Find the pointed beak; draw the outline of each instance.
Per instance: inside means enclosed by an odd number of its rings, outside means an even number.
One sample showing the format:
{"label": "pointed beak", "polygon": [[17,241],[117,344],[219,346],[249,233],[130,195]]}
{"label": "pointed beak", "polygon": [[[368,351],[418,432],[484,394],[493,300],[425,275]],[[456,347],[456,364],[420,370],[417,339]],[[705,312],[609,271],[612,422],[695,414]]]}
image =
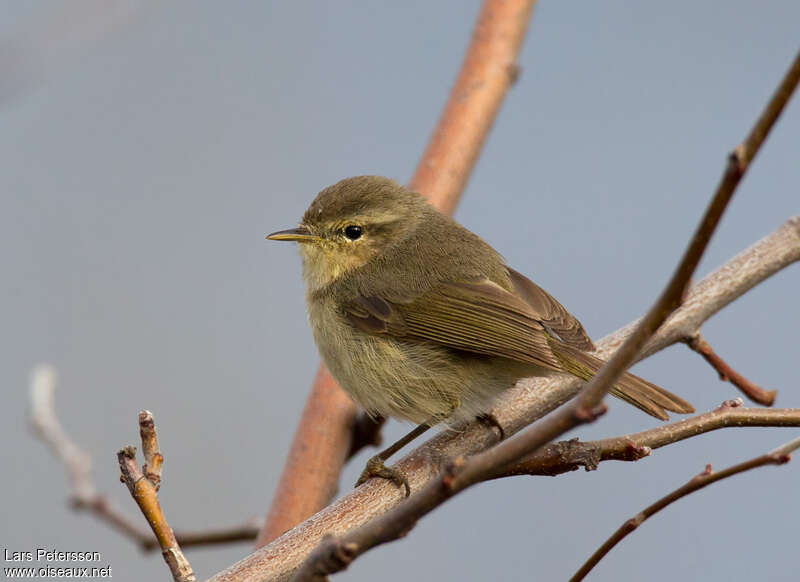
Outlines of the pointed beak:
{"label": "pointed beak", "polygon": [[305,226],[300,226],[296,228],[279,231],[270,234],[265,238],[270,240],[304,242],[313,242],[319,240],[317,236],[312,234]]}

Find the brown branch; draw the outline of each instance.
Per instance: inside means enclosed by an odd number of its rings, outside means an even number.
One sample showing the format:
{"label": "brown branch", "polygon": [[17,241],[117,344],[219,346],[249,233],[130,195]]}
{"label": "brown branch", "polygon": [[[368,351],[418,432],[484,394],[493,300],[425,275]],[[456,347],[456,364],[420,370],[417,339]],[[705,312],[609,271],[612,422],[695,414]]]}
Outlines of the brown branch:
{"label": "brown branch", "polygon": [[[56,372],[49,366],[41,365],[32,370],[30,390],[30,422],[36,434],[65,465],[70,483],[70,504],[74,509],[89,511],[96,517],[131,539],[144,551],[151,551],[159,548],[158,542],[151,532],[138,526],[133,520],[116,508],[106,496],[98,493],[91,477],[91,457],[76,444],[62,427],[56,412],[54,394],[56,383]],[[176,532],[175,536],[182,547],[218,544],[254,540],[264,521],[254,518],[240,525],[213,530]],[[155,454],[158,450],[154,426],[152,438],[148,433],[151,429],[147,427],[143,441],[149,443],[142,449],[151,449]],[[159,464],[148,462],[148,466]],[[143,425],[140,418],[140,430]]]}
{"label": "brown branch", "polygon": [[[508,440],[467,460],[457,458],[439,478],[395,509],[357,529],[323,543],[311,555],[293,578],[296,582],[313,580],[346,568],[351,561],[371,548],[406,535],[419,519],[457,493],[485,479],[491,472],[516,461],[580,424],[593,421],[605,412],[604,397],[615,381],[633,362],[646,343],[681,303],[692,275],[739,182],[800,77],[800,53],[787,77],[793,80],[788,92],[781,90],[787,83],[783,82],[745,141],[731,154],[721,181],[675,272],[657,301],[614,355],[588,383],[574,402],[537,423],[515,439]],[[344,556],[348,559],[335,559]]]}
{"label": "brown branch", "polygon": [[49,366],[41,365],[32,370],[30,388],[30,421],[36,434],[51,450],[55,457],[62,461],[66,468],[71,488],[70,498],[71,506],[77,510],[86,510],[137,542],[141,546],[152,540],[152,536],[145,530],[139,527],[120,511],[103,495],[98,493],[91,477],[91,457],[72,440],[63,428],[56,414],[54,395],[56,384],[56,372]]}
{"label": "brown branch", "polygon": [[452,214],[470,175],[507,92],[519,75],[517,58],[528,28],[535,0],[486,0],[482,7],[458,77],[427,147],[409,184],[411,189],[426,195],[443,213]]}
{"label": "brown branch", "polygon": [[[800,218],[792,218],[767,237],[739,254],[699,282],[688,295],[682,306],[667,322],[638,357],[642,358],[679,341],[694,332],[709,318],[759,283],[800,259]],[[285,580],[328,531],[342,532],[358,527],[396,506],[402,499],[396,487],[377,480],[366,484],[325,509],[276,541],[214,577],[214,582],[230,581],[247,582],[258,580]],[[481,423],[474,423],[453,431],[444,432],[411,452],[396,465],[408,477],[413,489],[418,490],[438,476],[441,459],[473,454],[496,442],[493,430]],[[526,425],[543,416],[576,394],[579,383],[564,377],[546,379],[536,378],[521,381],[492,413],[500,421],[507,435],[512,435]],[[597,342],[598,355],[605,357],[628,336],[635,322]]]}
{"label": "brown branch", "polygon": [[602,461],[614,460],[621,461],[636,461],[650,455],[655,449],[722,428],[737,427],[800,427],[800,408],[784,409],[743,408],[741,398],[725,402],[715,410],[680,421],[633,434],[593,441],[581,442],[576,439],[550,444],[514,463],[491,474],[488,478],[493,479],[519,475],[542,475],[553,476],[583,468],[594,471]]}
{"label": "brown branch", "polygon": [[162,473],[164,458],[160,451],[159,446],[158,439],[153,417],[151,411],[143,410],[139,415],[140,436],[142,444],[142,449],[145,460],[142,471],[147,478],[154,486],[157,492],[160,488],[162,477]]}
{"label": "brown branch", "polygon": [[[121,473],[121,480],[125,483],[156,537],[165,560],[176,582],[196,582],[196,577],[188,561],[185,557],[163,513],[158,499],[156,483],[152,482],[139,468],[135,458],[137,448],[128,446],[120,450],[117,455]],[[157,437],[152,415],[147,411],[142,411],[139,416],[140,430],[143,441],[143,448],[150,449],[148,453],[153,459],[153,455],[161,456],[157,451]]]}
{"label": "brown branch", "polygon": [[591,422],[606,411],[603,399],[618,377],[632,364],[647,342],[681,303],[692,275],[737,186],[800,79],[800,52],[789,71],[744,142],[733,151],[717,189],[675,272],[657,301],[613,356],[586,385],[574,402],[535,424],[518,437],[503,442],[466,460],[458,458],[449,465],[440,477],[393,510],[359,528],[324,542],[311,555],[292,579],[298,582],[315,580],[346,568],[352,560],[375,546],[395,540],[407,534],[419,519],[457,493],[485,479],[491,472],[516,461],[580,424]]}
{"label": "brown branch", "polygon": [[671,492],[626,521],[583,565],[569,581],[578,582],[583,579],[600,560],[624,538],[639,527],[647,519],[681,498],[718,481],[746,471],[768,465],[781,465],[787,463],[791,458],[791,452],[800,448],[800,438],[797,438],[763,455],[730,467],[715,473],[709,463],[705,470],[693,478],[683,486]]}
{"label": "brown branch", "polygon": [[[787,221],[771,234],[742,252],[708,275],[693,287],[681,306],[668,320],[637,357],[641,359],[678,342],[695,332],[709,318],[758,284],[800,259],[800,216]],[[372,480],[340,499],[265,547],[255,552],[212,578],[212,582],[251,582],[267,580],[286,580],[327,533],[348,531],[361,526],[397,506],[405,498],[394,485],[380,480]],[[438,478],[444,460],[478,453],[497,442],[495,431],[484,423],[475,422],[451,431],[446,431],[431,439],[408,454],[395,466],[405,474],[415,492]],[[548,378],[531,378],[520,381],[514,390],[509,391],[492,413],[509,437],[536,420],[541,418],[577,394],[581,383],[564,376]],[[597,342],[597,356],[607,358],[629,335],[638,322],[633,322]]]}
{"label": "brown branch", "polygon": [[[444,213],[452,214],[505,96],[518,74],[516,60],[528,26],[535,0],[486,0],[479,15],[474,32],[459,74],[437,126],[410,182],[411,188],[427,196],[432,203]],[[256,542],[256,547],[263,546],[328,504],[336,490],[341,469],[353,448],[353,429],[357,421],[357,408],[321,366],[308,398],[264,526]]]}
{"label": "brown branch", "polygon": [[717,372],[722,381],[727,381],[735,386],[752,401],[767,406],[773,406],[777,394],[777,390],[767,390],[741,375],[716,353],[699,331],[686,340],[686,344],[694,351],[701,355]]}
{"label": "brown branch", "polygon": [[[174,530],[175,537],[182,548],[233,543],[238,542],[247,542],[255,540],[265,521],[261,518],[253,518],[239,525],[224,528],[204,530],[195,532]],[[159,547],[156,539],[151,539],[144,549],[153,550]]]}

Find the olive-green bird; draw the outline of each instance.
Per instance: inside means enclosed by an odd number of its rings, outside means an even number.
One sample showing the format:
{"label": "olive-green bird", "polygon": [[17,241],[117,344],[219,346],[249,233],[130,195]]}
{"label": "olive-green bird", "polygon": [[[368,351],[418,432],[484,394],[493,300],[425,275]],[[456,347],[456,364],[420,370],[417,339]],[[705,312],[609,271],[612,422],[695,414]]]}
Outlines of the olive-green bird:
{"label": "olive-green bird", "polygon": [[[309,317],[316,343],[327,367],[345,391],[371,415],[405,419],[421,424],[414,431],[370,460],[358,483],[377,475],[409,488],[405,478],[382,462],[430,426],[444,420],[451,422],[487,414],[496,398],[522,378],[562,372],[588,380],[605,362],[589,354],[595,347],[578,320],[542,288],[505,264],[503,258],[478,236],[430,206],[422,196],[389,179],[376,176],[362,176],[345,179],[321,191],[305,213],[299,227],[270,234],[267,239],[299,242]],[[668,419],[666,411],[694,413],[691,403],[630,373],[625,373],[610,392],[658,419]]]}

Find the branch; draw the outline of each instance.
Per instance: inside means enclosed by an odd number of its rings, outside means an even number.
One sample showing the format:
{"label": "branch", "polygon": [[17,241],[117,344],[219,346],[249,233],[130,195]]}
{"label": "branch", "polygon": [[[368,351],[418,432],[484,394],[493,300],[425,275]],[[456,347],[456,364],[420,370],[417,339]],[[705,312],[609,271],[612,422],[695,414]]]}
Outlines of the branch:
{"label": "branch", "polygon": [[[787,221],[774,232],[730,260],[703,279],[691,289],[682,305],[667,321],[636,358],[643,359],[693,334],[704,322],[733,301],[757,285],[800,259],[800,216]],[[252,582],[266,580],[286,580],[327,533],[352,530],[385,513],[405,499],[403,494],[393,484],[378,480],[372,480],[327,507],[281,537],[213,577],[210,582]],[[474,422],[440,434],[413,450],[395,465],[409,480],[412,490],[418,491],[437,478],[445,460],[478,453],[497,442],[496,431],[484,423]],[[548,378],[533,378],[522,380],[504,396],[492,413],[502,426],[508,437],[565,403],[579,391],[581,382],[565,376]],[[606,357],[630,335],[636,321],[596,342],[598,357]]]}
{"label": "branch", "polygon": [[[214,577],[212,581],[286,579],[323,535],[329,532],[349,532],[338,541],[330,541],[309,561],[305,573],[311,578],[320,571],[315,566],[330,556],[351,557],[379,543],[406,532],[415,520],[478,476],[487,463],[487,457],[470,458],[471,470],[452,468],[437,480],[440,459],[474,453],[493,443],[495,438],[489,428],[473,424],[464,428],[456,437],[439,436],[412,452],[398,464],[417,493],[406,501],[401,508],[371,521],[366,528],[355,529],[397,504],[400,494],[387,484],[371,482],[322,511],[269,546],[251,555]],[[636,341],[628,344],[628,352],[603,370],[625,367],[634,359],[639,359],[695,333],[703,322],[730,302],[775,272],[800,258],[800,218],[792,219],[776,232],[701,281],[685,298],[683,304],[642,348],[637,348],[666,313],[666,308],[684,296],[684,286],[724,207],[800,77],[800,54],[745,141],[732,154],[710,207],[667,290],[641,326],[636,322],[598,344],[601,356],[636,332]],[[579,382],[560,378],[541,381],[524,380],[493,413],[508,436],[564,403],[578,391]],[[589,386],[577,405],[534,427],[533,436],[521,447],[512,439],[496,447],[491,458],[494,463],[510,462],[557,435],[562,428],[573,423],[576,411],[588,420],[596,410],[590,404],[603,394],[610,375],[602,370]],[[333,560],[333,566],[346,567],[347,560]],[[448,495],[439,495],[443,485]],[[461,481],[455,481],[456,471]]]}
{"label": "branch", "polygon": [[694,351],[701,355],[717,372],[722,381],[728,381],[735,386],[752,401],[767,406],[772,406],[777,394],[777,390],[766,390],[743,376],[736,371],[716,353],[699,331],[686,340],[687,345]]}
{"label": "branch", "polygon": [[[122,482],[126,484],[134,500],[139,507],[156,537],[165,560],[176,582],[196,582],[196,577],[188,561],[185,557],[162,511],[157,494],[158,484],[150,480],[145,472],[139,469],[135,458],[136,446],[126,446],[117,453]],[[145,456],[151,460],[157,457],[163,462],[163,458],[158,450],[158,441],[152,414],[146,410],[139,413],[140,432]],[[159,483],[161,463],[159,461],[158,476]]]}
{"label": "branch", "polygon": [[[140,527],[113,505],[106,496],[98,493],[91,477],[91,457],[76,444],[62,427],[56,412],[54,396],[57,376],[52,367],[40,364],[31,372],[30,399],[30,422],[36,434],[65,465],[70,483],[70,504],[74,509],[90,511],[93,515],[131,539],[144,551],[151,551],[159,548],[158,542],[151,532]],[[178,543],[183,547],[218,544],[254,540],[264,521],[259,518],[253,518],[240,525],[224,528],[199,531],[184,531],[174,533]],[[158,448],[154,425],[151,434],[147,419],[143,419],[146,432],[142,441],[148,443],[143,449],[150,450],[153,458]],[[147,461],[148,465],[143,468],[146,474],[149,466],[156,467],[160,462]],[[140,430],[143,425],[140,417]],[[160,465],[158,473],[160,479]]]}
{"label": "branch", "polygon": [[542,475],[553,476],[583,468],[588,471],[596,469],[600,462],[609,460],[626,461],[636,461],[652,454],[655,449],[722,428],[735,427],[800,427],[800,409],[779,409],[743,408],[741,398],[725,402],[715,410],[674,423],[628,435],[593,441],[581,442],[576,439],[550,444],[514,463],[491,474],[488,478],[493,479],[521,475]]}
{"label": "branch", "polygon": [[[465,186],[506,93],[518,75],[516,60],[530,20],[535,0],[485,0],[457,80],[453,87],[437,126],[410,182],[410,188],[427,196],[433,205],[448,215],[452,213]],[[321,366],[308,398],[264,526],[256,542],[256,547],[262,547],[328,504],[337,489],[341,469],[353,448],[353,428],[357,422],[357,407],[337,385],[325,368]]]}
{"label": "branch", "polygon": [[457,458],[446,469],[440,477],[397,507],[359,528],[323,542],[309,557],[293,578],[296,582],[319,580],[330,574],[343,570],[357,557],[372,548],[404,536],[421,518],[456,494],[485,479],[494,471],[516,461],[580,424],[593,421],[605,412],[604,397],[619,377],[632,363],[658,329],[681,304],[693,274],[740,181],[778,117],[800,79],[800,52],[788,72],[745,140],[730,155],[720,183],[675,272],[656,302],[613,356],[586,385],[574,402],[533,425],[517,438],[507,440],[484,452],[467,459]]}
{"label": "branch", "polygon": [[139,415],[140,436],[145,463],[142,469],[143,474],[153,485],[157,492],[160,488],[164,458],[160,452],[157,434],[155,427],[153,416],[149,411],[143,410]]}
{"label": "branch", "polygon": [[763,455],[730,467],[715,473],[709,463],[705,470],[693,478],[683,486],[673,491],[646,508],[625,522],[583,565],[569,581],[578,582],[583,579],[600,560],[624,538],[639,527],[643,522],[669,505],[691,493],[718,481],[746,471],[768,465],[781,465],[787,463],[791,458],[791,452],[800,448],[800,438],[797,438]]}
{"label": "branch", "polygon": [[87,510],[116,529],[134,540],[141,546],[153,540],[152,536],[145,530],[138,527],[126,516],[111,504],[105,496],[98,493],[91,478],[91,457],[76,444],[64,430],[56,414],[54,396],[57,377],[54,369],[46,365],[39,365],[31,372],[30,393],[30,421],[37,436],[50,448],[52,452],[66,467],[71,489],[70,500],[72,507],[77,510]]}

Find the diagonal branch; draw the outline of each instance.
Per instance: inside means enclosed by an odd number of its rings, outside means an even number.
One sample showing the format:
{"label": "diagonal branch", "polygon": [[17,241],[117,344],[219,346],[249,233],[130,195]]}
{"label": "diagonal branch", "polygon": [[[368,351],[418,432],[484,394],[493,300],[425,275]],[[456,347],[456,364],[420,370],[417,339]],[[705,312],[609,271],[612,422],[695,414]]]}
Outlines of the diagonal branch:
{"label": "diagonal branch", "polygon": [[117,508],[103,495],[98,492],[91,478],[91,457],[74,442],[63,428],[56,414],[54,394],[56,386],[56,372],[51,366],[39,365],[31,372],[30,393],[30,421],[37,435],[65,465],[69,477],[71,492],[70,499],[73,509],[87,510],[122,533],[133,539],[141,546],[153,540],[151,534],[137,525]]}
{"label": "diagonal branch", "polygon": [[[538,424],[522,447],[512,439],[496,447],[489,457],[479,455],[469,461],[471,468],[452,469],[438,479],[438,462],[424,462],[419,453],[427,452],[433,460],[447,457],[448,452],[472,453],[495,441],[487,428],[468,427],[455,438],[438,437],[407,456],[400,465],[418,493],[406,501],[401,507],[357,530],[353,530],[398,502],[398,492],[393,495],[378,483],[366,484],[357,491],[329,507],[269,546],[251,555],[213,578],[217,582],[228,580],[284,579],[295,569],[310,547],[326,533],[350,531],[338,540],[330,540],[309,562],[304,574],[311,578],[320,572],[318,565],[331,556],[345,556],[351,559],[355,554],[402,534],[419,518],[461,488],[468,486],[491,463],[506,464],[533,450],[578,420],[589,420],[596,410],[592,403],[603,397],[611,373],[601,371],[596,380],[591,382],[576,406],[553,416],[557,420]],[[756,284],[800,257],[800,220],[792,219],[770,237],[740,255],[706,278],[685,297],[682,308],[673,313],[660,331],[643,344],[667,314],[667,308],[680,302],[692,271],[724,207],[800,78],[800,58],[798,54],[789,71],[745,141],[732,154],[712,202],[671,283],[642,326],[638,321],[600,344],[601,354],[635,332],[637,339],[628,343],[628,352],[603,369],[625,368],[635,359],[644,357],[697,331],[703,321]],[[576,392],[577,382],[550,380],[542,382],[521,383],[528,393],[514,392],[494,414],[508,435],[561,404]],[[334,561],[333,567],[345,567],[349,560]],[[539,393],[531,393],[530,386],[535,385]],[[443,496],[438,492],[443,486],[448,494]],[[419,491],[424,482],[433,483]]]}
{"label": "diagonal branch", "polygon": [[593,441],[581,442],[576,439],[550,444],[512,464],[491,474],[488,478],[492,479],[520,475],[543,475],[554,476],[583,467],[588,471],[596,469],[600,462],[609,460],[636,461],[651,455],[653,450],[718,429],[733,427],[800,427],[800,408],[782,409],[744,408],[740,398],[725,402],[715,410],[680,421],[633,434]]}
{"label": "diagonal branch", "polygon": [[[147,472],[140,469],[136,461],[136,447],[126,446],[117,453],[122,480],[150,526],[162,551],[162,555],[170,570],[175,582],[196,582],[196,577],[192,568],[182,551],[172,529],[168,523],[158,500],[157,483],[148,479]],[[157,444],[157,436],[152,415],[149,411],[142,411],[139,415],[140,432],[145,455],[152,461],[154,455],[161,457]],[[160,482],[160,463],[157,477]]]}
{"label": "diagonal branch", "polygon": [[626,521],[583,565],[570,580],[570,582],[580,582],[604,556],[629,534],[635,530],[650,517],[680,499],[715,482],[749,470],[769,465],[781,465],[787,463],[791,458],[791,453],[800,447],[800,438],[797,438],[763,455],[730,467],[715,473],[709,463],[705,470],[693,478],[683,486],[671,492]]}
{"label": "diagonal branch", "polygon": [[[98,492],[91,477],[91,457],[76,444],[63,428],[56,413],[54,394],[56,383],[56,372],[48,365],[39,365],[32,371],[30,390],[30,421],[37,435],[66,467],[70,483],[70,503],[74,509],[89,511],[96,517],[132,540],[144,551],[151,551],[159,548],[158,542],[152,533],[141,527],[119,509],[104,495]],[[254,518],[236,526],[198,531],[175,531],[175,537],[182,548],[254,540],[264,521]],[[158,448],[157,443],[149,433],[155,427],[146,426],[143,440],[149,444],[142,448],[151,450],[154,458]]]}
{"label": "diagonal branch", "polygon": [[700,331],[685,340],[689,348],[701,355],[717,372],[722,381],[728,381],[735,386],[752,401],[770,407],[774,402],[777,395],[777,390],[767,390],[746,378],[735,370],[713,350]]}
{"label": "diagonal branch", "polygon": [[[733,301],[757,285],[800,259],[800,216],[787,221],[770,235],[743,251],[697,283],[689,292],[681,307],[673,314],[636,358],[642,359],[682,340],[698,330],[702,324]],[[385,513],[403,501],[404,497],[396,487],[380,480],[373,480],[351,492],[279,538],[213,577],[212,582],[252,582],[266,580],[286,580],[326,534],[352,530]],[[410,452],[395,466],[405,474],[415,492],[438,477],[442,465],[449,459],[477,453],[497,442],[495,429],[476,421],[452,431],[445,431]],[[580,382],[564,376],[525,379],[509,392],[492,412],[503,427],[506,435],[510,436],[574,397],[580,389]],[[605,358],[628,337],[637,322],[635,321],[596,342],[598,356]]]}
{"label": "diagonal branch", "polygon": [[[437,126],[410,182],[411,188],[425,195],[443,212],[452,214],[505,96],[518,74],[516,60],[527,29],[535,0],[485,0],[459,74]],[[357,407],[337,385],[322,365],[310,392],[264,526],[256,542],[256,547],[263,546],[325,506],[335,494],[342,467],[353,448],[353,431],[357,424]]]}
{"label": "diagonal branch", "polygon": [[800,80],[800,53],[798,53],[786,75],[747,137],[730,155],[721,180],[675,272],[657,301],[613,356],[586,385],[574,402],[533,425],[520,436],[503,442],[489,450],[467,459],[456,458],[439,477],[398,507],[360,527],[335,538],[328,538],[310,556],[292,579],[297,582],[319,580],[330,574],[343,570],[357,557],[372,548],[404,536],[421,518],[456,494],[485,479],[494,471],[516,461],[580,424],[593,421],[605,412],[604,397],[617,379],[633,362],[656,331],[680,305],[692,276],[716,228],[740,181]]}

